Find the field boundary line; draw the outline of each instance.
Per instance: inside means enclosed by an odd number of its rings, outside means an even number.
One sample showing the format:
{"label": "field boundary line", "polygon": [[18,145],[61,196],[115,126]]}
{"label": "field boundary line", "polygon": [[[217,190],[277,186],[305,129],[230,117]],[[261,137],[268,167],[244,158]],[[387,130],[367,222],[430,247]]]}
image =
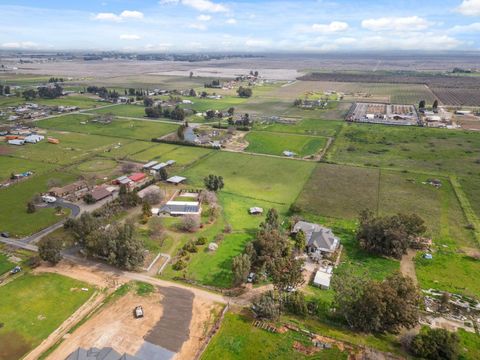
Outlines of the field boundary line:
{"label": "field boundary line", "polygon": [[450,175],[449,178],[451,184],[454,190],[454,192],[468,222],[474,226],[474,230],[473,230],[475,238],[478,244],[480,244],[480,232],[479,225],[480,227],[480,222],[468,199],[461,186],[459,182],[457,177],[453,175]]}
{"label": "field boundary line", "polygon": [[230,306],[228,302],[227,304],[222,311],[221,315],[220,316],[217,320],[207,336],[207,338],[199,349],[195,355],[194,360],[199,360],[202,355],[212,340],[213,338],[220,329],[222,323],[226,314]]}

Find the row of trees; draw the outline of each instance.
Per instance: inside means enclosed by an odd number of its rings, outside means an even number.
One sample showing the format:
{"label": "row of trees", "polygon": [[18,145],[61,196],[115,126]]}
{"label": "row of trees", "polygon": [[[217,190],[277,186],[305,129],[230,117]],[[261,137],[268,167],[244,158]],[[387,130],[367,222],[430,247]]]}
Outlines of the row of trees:
{"label": "row of trees", "polygon": [[[426,102],[425,100],[421,100],[419,103],[419,109],[423,110],[424,109],[426,108]],[[432,107],[433,111],[436,111],[438,108],[439,103],[438,100],[434,100]]]}
{"label": "row of trees", "polygon": [[57,84],[55,82],[55,86],[49,86],[39,87],[37,90],[33,89],[28,89],[24,91],[23,91],[22,95],[26,101],[33,99],[37,97],[49,99],[53,99],[62,96],[63,92],[63,88]]}
{"label": "row of trees", "polygon": [[163,116],[163,117],[178,121],[183,121],[185,118],[185,113],[184,109],[178,106],[177,106],[172,110],[167,107],[163,108],[159,105],[155,105],[157,106],[150,106],[145,108],[145,113],[147,117],[152,118],[159,118]]}
{"label": "row of trees", "polygon": [[3,95],[9,95],[11,93],[11,89],[9,85],[4,85],[0,84],[0,96]]}
{"label": "row of trees", "polygon": [[86,92],[98,95],[100,97],[107,100],[111,100],[116,101],[119,97],[119,93],[115,90],[109,90],[105,87],[89,86],[86,88]]}

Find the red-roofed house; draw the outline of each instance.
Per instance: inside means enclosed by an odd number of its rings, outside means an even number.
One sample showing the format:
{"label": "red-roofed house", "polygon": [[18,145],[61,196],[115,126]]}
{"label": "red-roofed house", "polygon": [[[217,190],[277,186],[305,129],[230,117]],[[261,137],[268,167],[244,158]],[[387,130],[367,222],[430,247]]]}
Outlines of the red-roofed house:
{"label": "red-roofed house", "polygon": [[146,174],[144,173],[133,173],[133,174],[129,176],[129,180],[130,179],[136,183],[140,182],[146,179]]}

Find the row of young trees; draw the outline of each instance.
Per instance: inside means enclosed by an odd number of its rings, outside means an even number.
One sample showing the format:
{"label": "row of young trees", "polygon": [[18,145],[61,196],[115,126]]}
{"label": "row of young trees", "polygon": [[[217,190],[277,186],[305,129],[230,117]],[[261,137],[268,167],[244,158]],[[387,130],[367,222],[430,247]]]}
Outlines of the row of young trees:
{"label": "row of young trees", "polygon": [[184,109],[177,105],[173,110],[167,107],[163,108],[159,105],[155,106],[151,106],[145,107],[145,113],[147,117],[152,118],[158,118],[163,117],[178,121],[183,121],[185,118],[185,113]]}
{"label": "row of young trees", "polygon": [[62,96],[63,92],[63,88],[59,85],[56,82],[55,84],[52,88],[52,86],[47,86],[39,87],[37,90],[33,89],[28,89],[24,91],[23,91],[22,95],[26,101],[33,99],[37,97],[41,98],[52,99]]}
{"label": "row of young trees", "polygon": [[10,95],[11,91],[11,89],[9,85],[6,85],[0,84],[0,96],[3,95]]}

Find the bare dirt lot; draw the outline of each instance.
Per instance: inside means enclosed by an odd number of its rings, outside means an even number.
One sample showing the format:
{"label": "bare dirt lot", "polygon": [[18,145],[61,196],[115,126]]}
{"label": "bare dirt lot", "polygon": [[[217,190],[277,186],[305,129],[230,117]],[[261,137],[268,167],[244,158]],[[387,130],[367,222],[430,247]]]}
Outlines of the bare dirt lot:
{"label": "bare dirt lot", "polygon": [[[133,290],[103,307],[71,334],[67,334],[61,344],[47,359],[63,359],[79,347],[87,348],[96,347],[113,347],[117,352],[135,355],[146,360],[169,359],[192,359],[201,347],[216,318],[221,311],[222,306],[208,299],[195,296],[194,292],[184,289],[172,287],[155,287],[155,292],[141,297]],[[126,282],[126,278],[119,273],[107,273],[99,269],[95,271],[90,267],[64,261],[55,267],[42,266],[35,271],[42,272],[55,272],[88,282],[100,288],[111,290]],[[136,320],[133,315],[133,309],[140,304],[143,308],[146,317]],[[56,340],[52,338],[52,342],[46,345],[52,346]]]}

